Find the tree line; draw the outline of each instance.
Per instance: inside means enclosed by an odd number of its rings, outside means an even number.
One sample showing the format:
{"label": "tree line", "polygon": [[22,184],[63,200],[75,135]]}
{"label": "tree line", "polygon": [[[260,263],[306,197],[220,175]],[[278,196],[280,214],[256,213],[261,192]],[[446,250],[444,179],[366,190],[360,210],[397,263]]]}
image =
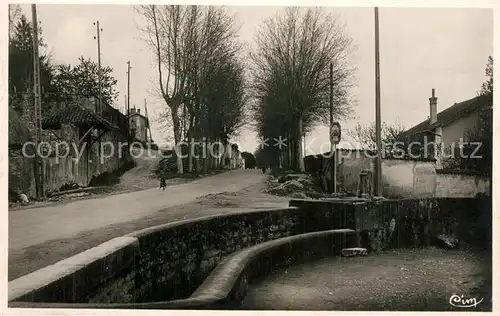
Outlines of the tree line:
{"label": "tree line", "polygon": [[[227,156],[223,156],[228,146],[230,138],[237,134],[245,119],[245,109],[249,96],[247,92],[248,86],[245,76],[245,64],[241,55],[242,44],[238,39],[235,19],[222,7],[208,6],[146,5],[136,7],[136,12],[144,19],[144,24],[141,28],[145,40],[155,57],[156,69],[156,90],[164,105],[164,110],[158,119],[171,127],[178,152],[182,152],[187,159],[177,154],[175,170],[180,173],[222,168],[227,162]],[[214,143],[219,145],[209,146]]]}
{"label": "tree line", "polygon": [[[155,56],[157,69],[157,90],[165,105],[162,121],[171,123],[175,144],[195,142],[205,144],[216,141],[226,144],[231,137],[235,136],[243,125],[247,124],[254,128],[260,138],[267,140],[263,152],[269,164],[287,168],[304,169],[301,148],[301,137],[316,126],[329,121],[330,65],[333,65],[332,86],[334,101],[333,113],[336,119],[345,118],[351,112],[351,101],[350,88],[353,84],[354,68],[349,65],[347,58],[354,48],[338,17],[325,13],[320,9],[287,8],[283,14],[278,14],[264,22],[255,39],[257,49],[243,53],[243,47],[237,36],[237,28],[234,18],[222,7],[179,6],[169,5],[137,6],[136,11],[144,18],[145,24],[142,29],[145,39]],[[177,158],[178,172],[193,171],[193,160],[188,149],[187,168],[183,159]],[[207,157],[203,163],[204,169],[218,166],[221,160]],[[281,146],[276,145],[276,139],[283,141]]]}

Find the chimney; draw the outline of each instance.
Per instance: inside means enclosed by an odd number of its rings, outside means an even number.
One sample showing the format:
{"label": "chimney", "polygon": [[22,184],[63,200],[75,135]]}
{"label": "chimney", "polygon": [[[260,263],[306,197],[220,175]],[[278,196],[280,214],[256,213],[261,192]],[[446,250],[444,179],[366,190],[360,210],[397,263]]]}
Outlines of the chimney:
{"label": "chimney", "polygon": [[437,97],[435,97],[435,90],[433,87],[432,92],[432,96],[433,97],[429,98],[430,109],[430,113],[429,124],[431,125],[435,123],[437,123]]}
{"label": "chimney", "polygon": [[140,109],[137,109],[137,113],[140,114]]}

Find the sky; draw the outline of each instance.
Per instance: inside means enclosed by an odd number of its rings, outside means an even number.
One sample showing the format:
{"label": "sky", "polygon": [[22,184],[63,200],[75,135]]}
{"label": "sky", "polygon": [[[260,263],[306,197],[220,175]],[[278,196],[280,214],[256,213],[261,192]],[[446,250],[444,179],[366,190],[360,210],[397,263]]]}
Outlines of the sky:
{"label": "sky", "polygon": [[[482,82],[486,80],[484,71],[488,56],[493,55],[493,10],[474,8],[394,8],[384,7],[379,9],[380,39],[381,104],[382,121],[388,124],[401,124],[409,129],[429,117],[429,98],[434,87],[438,99],[438,113],[457,102],[475,97]],[[152,123],[152,136],[156,143],[163,145],[171,133],[163,129],[155,121],[165,105],[154,92],[157,86],[155,62],[152,53],[143,40],[143,34],[137,29],[142,21],[131,5],[109,5],[39,4],[37,8],[39,20],[43,29],[43,37],[55,63],[75,64],[80,56],[97,60],[96,28],[92,23],[98,20],[102,29],[101,38],[101,63],[113,67],[120,95],[117,106],[124,108],[127,89],[127,61],[131,61],[130,103],[143,111],[145,98]],[[326,11],[340,14],[340,18],[345,25],[345,32],[351,37],[356,50],[350,57],[351,64],[357,67],[356,75],[357,85],[352,91],[357,100],[352,120],[340,120],[344,140],[345,131],[352,129],[358,122],[363,125],[372,123],[375,119],[375,93],[374,10],[369,7],[324,7]],[[251,49],[255,49],[254,38],[257,28],[265,20],[280,11],[283,7],[259,6],[228,6],[226,10],[235,15],[236,23],[241,26],[239,32],[240,39]],[[318,127],[314,132],[306,136],[307,154],[329,151],[328,131],[327,127]],[[255,135],[248,126],[240,131],[240,136],[234,139],[241,150],[253,152],[259,145]],[[23,5],[23,11],[31,18],[30,5]],[[342,141],[340,147],[349,146]]]}

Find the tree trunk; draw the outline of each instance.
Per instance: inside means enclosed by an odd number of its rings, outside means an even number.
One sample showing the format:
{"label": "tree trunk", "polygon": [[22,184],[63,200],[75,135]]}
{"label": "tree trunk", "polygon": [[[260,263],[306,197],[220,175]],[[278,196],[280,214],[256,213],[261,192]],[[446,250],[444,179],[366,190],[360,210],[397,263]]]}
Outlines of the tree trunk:
{"label": "tree trunk", "polygon": [[194,125],[194,115],[190,112],[189,127],[188,140],[189,144],[188,157],[188,173],[191,173],[193,170],[193,163],[194,143],[194,139],[193,135]]}
{"label": "tree trunk", "polygon": [[183,168],[182,153],[180,149],[180,147],[178,153],[177,150],[177,146],[181,141],[181,123],[178,116],[178,105],[172,105],[171,108],[171,114],[173,123],[174,137],[175,146],[177,161],[177,166],[178,174],[183,174]]}
{"label": "tree trunk", "polygon": [[205,173],[208,172],[210,159],[210,155],[208,152],[208,139],[205,139],[203,143],[204,149],[204,164],[203,168]]}
{"label": "tree trunk", "polygon": [[297,159],[299,171],[303,173],[305,172],[305,170],[304,161],[302,149],[303,151],[303,143],[302,145],[303,137],[303,123],[301,118],[299,121],[298,128],[298,132],[297,151]]}

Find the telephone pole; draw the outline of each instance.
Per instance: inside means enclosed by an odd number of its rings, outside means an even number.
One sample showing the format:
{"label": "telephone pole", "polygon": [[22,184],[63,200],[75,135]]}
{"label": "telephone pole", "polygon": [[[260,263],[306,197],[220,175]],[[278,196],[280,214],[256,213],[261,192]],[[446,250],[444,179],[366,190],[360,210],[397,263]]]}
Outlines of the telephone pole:
{"label": "telephone pole", "polygon": [[38,198],[43,198],[45,193],[44,188],[43,165],[42,159],[39,154],[39,145],[42,139],[41,100],[40,72],[39,65],[39,49],[38,28],[36,4],[32,4],[32,14],[33,36],[33,62],[34,70],[33,74],[34,80],[34,106],[35,128],[35,145],[37,150],[36,157],[36,178],[37,194]]}
{"label": "telephone pole", "polygon": [[[152,141],[152,136],[150,126],[149,118],[147,108],[147,102],[145,98],[144,101],[145,110],[146,122],[146,129],[147,127],[146,134],[146,141],[149,143],[151,139]],[[149,140],[147,136],[149,130]]]}
{"label": "telephone pole", "polygon": [[99,21],[97,21],[93,23],[96,27],[96,36],[93,38],[97,40],[97,44],[98,64],[98,105],[97,114],[101,116],[102,110],[102,105],[101,100],[102,96],[101,69],[101,62],[100,41],[100,34],[103,30],[103,29],[99,27]]}
{"label": "telephone pole", "polygon": [[382,188],[381,183],[382,178],[381,155],[382,146],[381,141],[381,119],[380,96],[380,68],[379,45],[379,24],[378,7],[375,7],[374,15],[375,27],[375,91],[376,103],[375,101],[376,111],[376,151],[377,149],[376,166],[375,171],[376,171],[374,191],[374,196],[381,196],[382,192],[381,193]]}
{"label": "telephone pole", "polygon": [[127,132],[129,144],[129,146],[131,141],[130,126],[130,69],[131,71],[130,61],[127,61],[127,81],[128,79],[127,88]]}

